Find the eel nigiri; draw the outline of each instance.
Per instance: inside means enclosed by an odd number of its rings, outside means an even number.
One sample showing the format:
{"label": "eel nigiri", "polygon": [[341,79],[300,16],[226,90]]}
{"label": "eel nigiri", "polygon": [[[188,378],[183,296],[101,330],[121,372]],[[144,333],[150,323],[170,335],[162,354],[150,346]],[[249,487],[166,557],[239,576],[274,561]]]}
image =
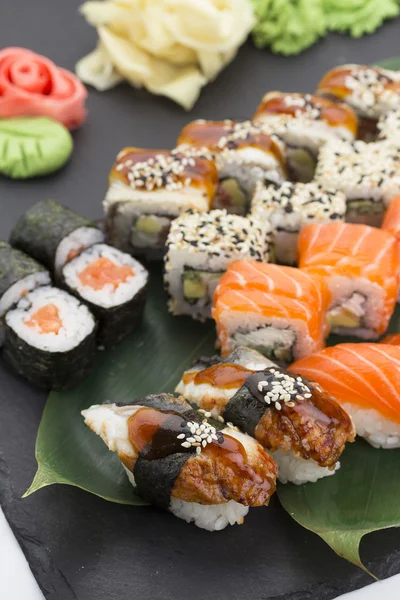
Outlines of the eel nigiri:
{"label": "eel nigiri", "polygon": [[294,268],[261,263],[256,261],[233,261],[221,279],[214,295],[214,306],[212,314],[217,326],[218,337],[223,356],[229,354],[236,346],[243,345],[259,350],[269,358],[288,365],[294,359],[314,352],[323,347],[327,330],[325,316],[330,300],[330,294],[324,281],[321,277],[310,275]]}
{"label": "eel nigiri", "polygon": [[256,440],[232,427],[225,427],[219,430],[207,421],[204,416],[193,410],[185,400],[168,394],[146,396],[128,405],[106,404],[93,406],[82,412],[86,423],[106,444],[110,450],[117,453],[132,484],[143,498],[150,503],[168,510],[178,517],[210,531],[223,529],[229,524],[242,523],[250,507],[266,506],[275,490],[277,469],[273,460]]}
{"label": "eel nigiri", "polygon": [[334,333],[352,335],[367,339],[376,339],[385,332],[395,307],[398,290],[398,275],[400,267],[400,259],[396,239],[391,233],[367,225],[344,223],[309,224],[300,232],[298,249],[299,267],[308,273],[324,277],[332,295],[332,302],[326,315]]}
{"label": "eel nigiri", "polygon": [[218,357],[201,358],[184,374],[176,390],[197,405],[209,415],[237,426],[243,431],[252,436],[268,450],[278,464],[278,476],[281,483],[291,482],[297,484],[316,481],[322,477],[332,475],[340,465],[338,461],[346,443],[354,440],[354,429],[351,419],[330,394],[322,389],[320,385],[279,368],[257,352],[241,346],[224,360]]}
{"label": "eel nigiri", "polygon": [[299,360],[291,366],[291,370],[305,377],[312,378],[332,394],[352,418],[358,435],[366,439],[372,446],[390,449],[400,447],[400,348],[394,345],[367,343],[341,344],[327,348],[313,355]]}

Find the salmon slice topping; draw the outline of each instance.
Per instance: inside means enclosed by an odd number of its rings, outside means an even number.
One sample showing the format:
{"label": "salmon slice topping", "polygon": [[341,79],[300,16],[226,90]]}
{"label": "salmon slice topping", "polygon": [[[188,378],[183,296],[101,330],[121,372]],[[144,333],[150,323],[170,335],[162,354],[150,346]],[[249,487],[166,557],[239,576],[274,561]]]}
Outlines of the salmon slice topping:
{"label": "salmon slice topping", "polygon": [[69,251],[69,252],[67,256],[66,262],[69,262],[79,255],[84,249],[84,246],[79,246],[81,247],[73,248]]}
{"label": "salmon slice topping", "polygon": [[42,334],[53,333],[57,335],[63,324],[61,319],[60,319],[58,307],[53,304],[47,304],[38,309],[33,315],[32,313],[30,320],[24,322],[29,327],[34,327]]}
{"label": "salmon slice topping", "polygon": [[95,290],[99,290],[103,288],[108,284],[112,284],[115,290],[122,283],[126,282],[128,278],[134,276],[134,271],[131,267],[125,266],[119,266],[114,263],[108,258],[100,257],[87,266],[78,276],[80,281],[84,286],[88,286]]}

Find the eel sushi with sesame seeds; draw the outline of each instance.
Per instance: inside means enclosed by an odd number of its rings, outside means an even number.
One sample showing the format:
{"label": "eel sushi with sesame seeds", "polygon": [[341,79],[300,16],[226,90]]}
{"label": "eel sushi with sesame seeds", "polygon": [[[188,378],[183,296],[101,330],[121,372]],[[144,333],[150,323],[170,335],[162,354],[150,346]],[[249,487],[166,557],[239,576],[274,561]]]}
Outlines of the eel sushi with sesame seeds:
{"label": "eel sushi with sesame seeds", "polygon": [[218,181],[218,175],[212,154],[206,149],[189,148],[170,151],[164,150],[148,150],[130,147],[122,150],[118,155],[109,177],[109,186],[104,202],[106,230],[110,244],[125,252],[137,255],[144,255],[151,260],[160,260],[163,256],[167,237],[171,221],[184,210],[209,211]]}
{"label": "eel sushi with sesame seeds", "polygon": [[67,262],[76,256],[84,249],[104,240],[104,235],[97,225],[88,219],[76,213],[59,203],[51,199],[36,203],[22,215],[13,229],[10,236],[10,244],[31,256],[48,268],[58,280],[62,268]]}
{"label": "eel sushi with sesame seeds", "polygon": [[221,530],[228,525],[241,524],[250,507],[258,507],[268,505],[271,495],[275,492],[277,469],[275,462],[263,448],[251,437],[232,427],[209,423],[205,415],[194,410],[182,397],[177,398],[169,393],[144,397],[125,405],[111,404],[95,405],[82,412],[86,425],[95,433],[101,437],[110,450],[118,455],[132,484],[140,496],[149,503],[169,511],[178,517],[210,531]]}
{"label": "eel sushi with sesame seeds", "polygon": [[331,302],[331,295],[323,278],[291,267],[266,264],[250,260],[239,260],[231,263],[215,291],[212,313],[217,329],[218,343],[224,356],[233,351],[235,347],[245,345],[261,352],[270,359],[284,365],[290,364],[297,357],[306,356],[324,347],[329,330],[326,321],[326,312]]}
{"label": "eel sushi with sesame seeds", "polygon": [[313,182],[305,184],[301,183],[284,182],[281,186],[277,187],[266,186],[261,183],[258,184],[251,204],[251,216],[258,221],[269,221],[272,228],[272,240],[276,261],[281,264],[290,265],[295,265],[297,261],[297,247],[298,235],[304,225],[314,222],[344,221],[346,209],[346,198],[343,192],[332,190],[324,189],[322,185]]}
{"label": "eel sushi with sesame seeds", "polygon": [[21,251],[11,247],[6,241],[0,241],[0,346],[2,345],[3,333],[3,317],[19,300],[29,292],[38,287],[49,285],[51,280],[49,272],[39,263]]}
{"label": "eel sushi with sesame seeds", "polygon": [[62,271],[62,279],[64,287],[88,306],[97,319],[99,324],[97,337],[98,345],[103,346],[114,345],[132,332],[139,324],[142,318],[147,294],[147,287],[149,274],[143,266],[129,254],[123,252],[106,244],[95,244],[65,265]]}
{"label": "eel sushi with sesame seeds", "polygon": [[164,281],[166,289],[170,296],[169,309],[174,315],[190,315],[193,319],[203,320],[210,318],[213,295],[220,278],[232,261],[239,259],[252,259],[260,261],[268,261],[270,257],[270,226],[268,222],[257,224],[253,221],[242,216],[229,214],[224,210],[214,210],[207,213],[186,212],[172,222],[166,246]]}
{"label": "eel sushi with sesame seeds", "polygon": [[339,459],[347,442],[353,442],[355,433],[351,419],[336,400],[318,384],[278,367],[256,352],[244,347],[239,347],[230,355],[223,359],[216,357],[196,361],[190,369],[185,372],[176,390],[190,402],[199,406],[206,416],[235,425],[242,431],[253,437],[272,455],[278,466],[278,478],[283,483],[291,482],[297,484],[316,481],[323,477],[333,475],[340,466]]}
{"label": "eel sushi with sesame seeds", "polygon": [[329,142],[320,150],[315,177],[315,181],[327,188],[331,188],[344,193],[346,197],[346,221],[380,227],[386,207],[390,204],[391,200],[400,193],[400,146],[388,141],[373,142],[367,143],[360,140],[350,143],[341,141]]}
{"label": "eel sushi with sesame seeds", "polygon": [[290,176],[295,181],[306,183],[312,180],[315,170],[316,162],[319,150],[328,140],[337,139],[349,141],[354,140],[357,134],[358,122],[357,116],[350,107],[314,95],[295,93],[269,92],[263,98],[253,118],[254,122],[261,126],[266,133],[276,135],[284,142],[286,149],[286,160]]}
{"label": "eel sushi with sesame seeds", "polygon": [[286,165],[284,155],[284,146],[279,138],[266,134],[261,128],[250,121],[236,122],[230,120],[214,121],[197,120],[188,124],[180,133],[177,143],[178,147],[206,147],[214,154],[219,176],[219,183],[213,201],[213,208],[219,208],[226,209],[228,213],[244,215],[248,212],[250,201],[257,182],[262,181],[267,183],[280,184],[286,177]]}
{"label": "eel sushi with sesame seeds", "polygon": [[377,129],[377,122],[380,117],[392,110],[397,109],[400,103],[400,73],[379,67],[356,64],[346,64],[334,68],[324,75],[317,88],[317,94],[336,101],[344,101],[356,112],[359,118],[359,138],[370,141],[376,137]]}
{"label": "eel sushi with sesame seeds", "polygon": [[350,335],[372,341],[385,333],[395,308],[399,285],[400,258],[397,238],[390,232],[360,224],[338,223],[325,224],[311,224],[304,227],[300,234],[298,248],[299,267],[303,272],[313,276],[318,276],[324,279],[331,293],[331,299],[327,314],[327,320],[333,332],[342,335]]}

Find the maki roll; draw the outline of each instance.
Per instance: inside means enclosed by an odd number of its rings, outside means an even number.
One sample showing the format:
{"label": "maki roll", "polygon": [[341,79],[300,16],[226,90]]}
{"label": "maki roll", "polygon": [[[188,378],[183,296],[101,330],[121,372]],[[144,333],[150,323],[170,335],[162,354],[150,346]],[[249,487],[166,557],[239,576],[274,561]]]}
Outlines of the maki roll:
{"label": "maki roll", "polygon": [[6,241],[0,241],[0,318],[26,294],[38,287],[50,284],[50,274],[42,265],[21,251],[11,247]]}
{"label": "maki roll", "polygon": [[385,332],[395,308],[399,285],[398,278],[400,263],[397,240],[394,236],[386,231],[364,225],[340,223],[306,225],[300,233],[298,249],[299,267],[311,275],[316,275],[324,278],[332,294],[331,304],[327,313],[327,318],[333,332],[342,335],[352,335],[365,339],[376,339]]}
{"label": "maki roll", "polygon": [[3,354],[5,359],[19,374],[38,387],[60,390],[72,387],[82,380],[89,372],[93,363],[96,345],[95,336],[95,321],[88,308],[66,292],[50,286],[36,288],[24,296],[13,309],[9,310],[5,317],[5,336]]}
{"label": "maki roll", "polygon": [[211,317],[211,308],[214,291],[221,276],[232,261],[241,258],[268,261],[269,255],[270,239],[268,235],[268,223],[259,226],[244,217],[229,214],[224,210],[213,210],[208,213],[190,212],[185,213],[171,223],[171,229],[167,239],[167,252],[165,258],[165,269],[164,280],[166,289],[170,296],[169,309],[174,315],[189,315],[198,320],[204,320]]}
{"label": "maki roll", "polygon": [[98,344],[106,346],[117,343],[137,326],[141,320],[145,304],[148,279],[148,272],[141,264],[129,255],[105,244],[97,244],[83,252],[64,266],[62,276],[66,289],[87,304],[99,322],[98,337]]}
{"label": "maki roll", "polygon": [[222,277],[214,295],[214,304],[212,315],[216,323],[218,339],[223,357],[233,351],[235,347],[244,345],[259,351],[270,359],[285,365],[289,364],[297,357],[305,356],[322,348],[328,332],[326,324],[326,311],[331,300],[331,296],[323,279],[294,268],[241,260],[232,263]]}
{"label": "maki roll", "polygon": [[378,140],[385,140],[390,142],[400,147],[400,108],[395,109],[382,115],[377,123],[378,135]]}
{"label": "maki roll", "polygon": [[382,222],[384,211],[394,197],[400,193],[400,146],[396,146],[388,142],[376,142],[368,143],[358,140],[352,143],[337,141],[327,143],[320,151],[315,177],[316,182],[327,188],[331,188],[344,193],[347,201],[346,220],[351,223],[359,223],[379,227]]}
{"label": "maki roll", "polygon": [[298,235],[304,225],[313,222],[321,222],[340,221],[344,220],[346,209],[346,198],[343,192],[325,189],[319,184],[313,182],[305,184],[299,183],[284,182],[280,187],[265,186],[259,182],[251,204],[251,216],[258,222],[267,220],[271,223],[272,231],[272,241],[277,263],[289,265],[295,265],[297,261],[297,247]]}
{"label": "maki roll", "polygon": [[222,361],[215,357],[210,360],[199,359],[183,376],[176,391],[218,419],[228,421],[257,440],[272,455],[278,466],[278,478],[283,483],[291,482],[297,484],[316,481],[323,477],[333,475],[340,465],[339,460],[346,443],[354,441],[354,430],[351,419],[331,395],[318,384],[273,365],[263,365],[263,356],[257,357],[257,353],[249,354],[248,348],[238,348]]}
{"label": "maki roll", "polygon": [[376,136],[376,125],[379,118],[391,110],[398,108],[400,101],[400,76],[399,72],[372,66],[353,64],[338,66],[326,73],[318,85],[317,93],[328,98],[338,101],[344,101],[353,108],[359,117],[359,136],[363,139],[369,140]]}
{"label": "maki roll", "polygon": [[209,211],[218,180],[218,174],[210,152],[205,149],[187,148],[170,151],[162,150],[146,150],[138,148],[125,148],[118,155],[109,177],[109,186],[104,203],[106,226],[109,242],[123,251],[136,255],[144,255],[149,259],[161,259],[164,253],[165,243],[172,220],[185,210],[190,209],[201,211]]}
{"label": "maki roll", "polygon": [[199,120],[191,122],[182,130],[177,142],[177,146],[207,147],[214,154],[219,176],[219,183],[213,201],[213,208],[226,209],[228,213],[244,215],[248,212],[250,201],[257,182],[262,181],[277,184],[281,183],[286,177],[286,172],[283,143],[277,138],[266,134],[261,128],[250,121],[236,122],[230,120],[220,121],[212,121]]}
{"label": "maki roll", "polygon": [[308,183],[313,177],[319,150],[328,140],[337,139],[351,141],[356,137],[358,124],[356,115],[352,109],[344,104],[339,104],[323,98],[307,94],[274,92],[269,92],[264,97],[253,118],[256,123],[261,125],[266,133],[274,134],[280,137],[286,146],[286,158],[290,175],[293,180]]}
{"label": "maki roll", "polygon": [[51,199],[36,203],[26,213],[22,215],[13,229],[10,236],[10,244],[28,254],[47,267],[58,278],[64,265],[84,249],[104,240],[104,233],[91,221]]}
{"label": "maki roll", "polygon": [[100,435],[110,450],[117,453],[132,484],[145,501],[169,511],[178,517],[210,531],[221,530],[229,524],[241,524],[250,507],[266,506],[275,490],[276,466],[273,460],[256,441],[232,427],[228,427],[218,430],[184,400],[169,394],[160,394],[139,399],[128,405],[109,404],[93,406],[82,412],[86,423],[92,431]]}
{"label": "maki roll", "polygon": [[292,365],[291,369],[305,377],[312,378],[330,392],[352,418],[357,434],[365,439],[375,448],[393,449],[400,447],[400,349],[397,345],[366,343],[351,344],[347,343],[330,347],[309,357],[303,358]]}

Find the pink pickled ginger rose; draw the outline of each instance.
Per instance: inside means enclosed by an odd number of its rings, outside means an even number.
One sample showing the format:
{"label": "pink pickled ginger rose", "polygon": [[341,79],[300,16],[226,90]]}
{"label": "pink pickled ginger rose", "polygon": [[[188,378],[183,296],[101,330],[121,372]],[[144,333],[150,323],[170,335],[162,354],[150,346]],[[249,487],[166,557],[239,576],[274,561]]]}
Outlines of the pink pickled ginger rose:
{"label": "pink pickled ginger rose", "polygon": [[50,60],[45,57],[23,48],[9,47],[0,51],[0,118],[6,118],[22,116],[45,116],[55,119],[70,129],[78,128],[86,118],[85,100],[87,96],[87,90],[74,74],[57,66]]}

